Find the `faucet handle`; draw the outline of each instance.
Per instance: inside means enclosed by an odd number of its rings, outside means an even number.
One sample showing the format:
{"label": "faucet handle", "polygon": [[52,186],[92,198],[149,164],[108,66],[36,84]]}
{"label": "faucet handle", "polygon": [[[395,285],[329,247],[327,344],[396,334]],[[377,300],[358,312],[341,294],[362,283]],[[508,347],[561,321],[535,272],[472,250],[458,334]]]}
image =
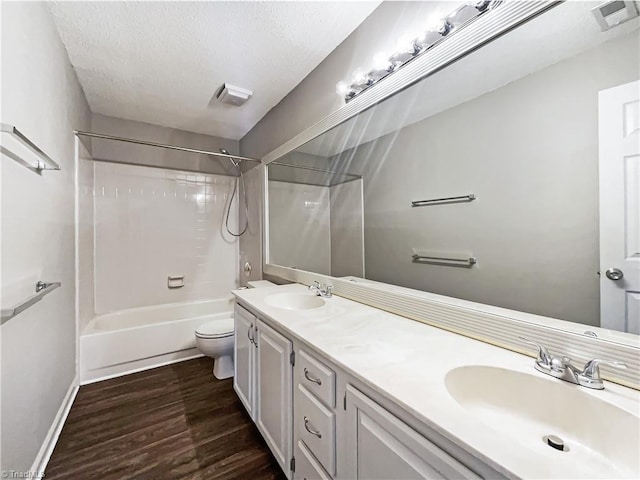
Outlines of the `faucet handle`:
{"label": "faucet handle", "polygon": [[315,289],[319,289],[320,287],[320,283],[317,281],[312,281],[314,282],[310,285],[308,287],[309,290]]}
{"label": "faucet handle", "polygon": [[328,284],[326,285],[325,286],[325,292],[324,292],[326,296],[331,297],[332,293],[333,285],[329,284]]}
{"label": "faucet handle", "polygon": [[543,345],[537,342],[531,340],[523,336],[517,336],[520,340],[526,343],[537,347],[538,351],[537,362],[544,364],[546,366],[551,366],[552,361],[552,357],[547,348]]}
{"label": "faucet handle", "polygon": [[587,362],[582,373],[583,376],[589,379],[596,380],[600,379],[599,364],[602,364],[618,368],[625,369],[629,367],[623,362],[594,359]]}

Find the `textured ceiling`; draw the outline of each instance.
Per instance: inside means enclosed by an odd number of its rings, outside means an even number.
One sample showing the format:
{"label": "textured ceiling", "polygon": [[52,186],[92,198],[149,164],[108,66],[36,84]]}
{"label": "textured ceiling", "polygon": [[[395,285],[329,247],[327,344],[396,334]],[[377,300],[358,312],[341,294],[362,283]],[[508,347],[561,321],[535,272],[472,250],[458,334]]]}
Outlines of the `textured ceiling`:
{"label": "textured ceiling", "polygon": [[[97,113],[234,139],[240,139],[364,20],[380,2],[53,2],[49,3],[58,30],[92,109]],[[224,82],[252,90],[253,96],[243,107],[233,107],[216,102],[214,95]]]}

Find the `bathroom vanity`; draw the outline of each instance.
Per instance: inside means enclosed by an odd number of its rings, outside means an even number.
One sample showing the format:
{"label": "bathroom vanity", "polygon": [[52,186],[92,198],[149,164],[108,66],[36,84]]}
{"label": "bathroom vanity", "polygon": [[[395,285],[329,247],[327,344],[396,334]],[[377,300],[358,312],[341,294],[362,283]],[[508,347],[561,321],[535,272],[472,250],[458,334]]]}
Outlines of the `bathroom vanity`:
{"label": "bathroom vanity", "polygon": [[[289,479],[490,478],[637,478],[640,472],[638,453],[640,446],[639,392],[607,381],[605,390],[592,390],[556,380],[536,371],[529,357],[420,323],[336,296],[320,299],[303,285],[295,284],[261,289],[235,291],[235,367],[234,388]],[[564,451],[551,447],[548,436],[559,437],[565,444]]]}

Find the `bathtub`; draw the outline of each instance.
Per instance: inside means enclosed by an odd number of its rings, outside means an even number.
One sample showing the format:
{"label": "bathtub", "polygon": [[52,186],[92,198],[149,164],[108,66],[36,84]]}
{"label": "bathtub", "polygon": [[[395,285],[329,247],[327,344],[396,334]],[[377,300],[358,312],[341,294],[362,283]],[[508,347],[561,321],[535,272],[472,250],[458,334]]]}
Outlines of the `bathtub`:
{"label": "bathtub", "polygon": [[201,356],[195,345],[195,329],[200,325],[212,320],[233,317],[233,297],[219,299],[184,303],[178,303],[124,310],[97,316],[91,320],[80,336],[80,378],[82,383],[88,383],[196,357]]}

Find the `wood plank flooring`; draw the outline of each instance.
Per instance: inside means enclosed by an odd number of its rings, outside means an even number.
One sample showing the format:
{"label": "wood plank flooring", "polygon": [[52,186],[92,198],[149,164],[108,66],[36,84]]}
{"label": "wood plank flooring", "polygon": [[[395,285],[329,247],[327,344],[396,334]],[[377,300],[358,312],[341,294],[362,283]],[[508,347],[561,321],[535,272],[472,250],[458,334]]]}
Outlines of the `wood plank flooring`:
{"label": "wood plank flooring", "polygon": [[235,479],[282,480],[286,478],[232,389],[232,380],[216,380],[212,375],[212,361],[208,358],[200,358],[81,387],[69,415],[45,473],[47,480],[62,479],[90,479],[115,480],[130,479],[231,480]]}

